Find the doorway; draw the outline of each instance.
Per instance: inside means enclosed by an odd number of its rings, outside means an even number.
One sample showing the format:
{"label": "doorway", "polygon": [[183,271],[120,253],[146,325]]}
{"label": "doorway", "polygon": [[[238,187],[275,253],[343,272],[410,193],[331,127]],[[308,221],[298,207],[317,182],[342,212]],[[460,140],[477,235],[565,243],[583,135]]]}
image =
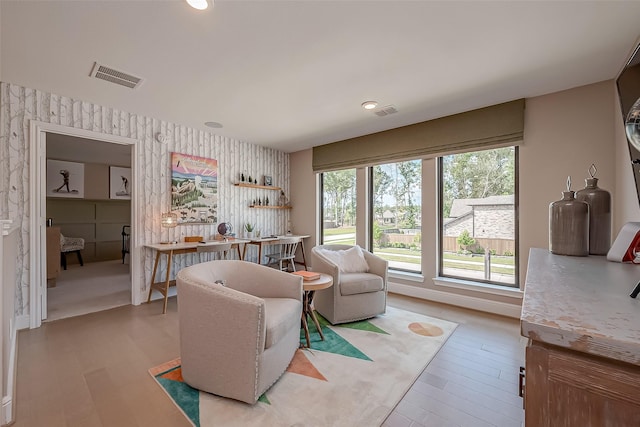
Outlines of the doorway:
{"label": "doorway", "polygon": [[[34,121],[31,125],[31,164],[30,177],[32,181],[31,224],[31,244],[37,257],[32,261],[30,327],[40,327],[42,320],[54,320],[129,304],[137,305],[141,302],[133,278],[138,277],[137,258],[135,247],[136,202],[133,196],[137,180],[135,163],[137,144],[133,139]],[[82,258],[82,266],[77,252],[66,253],[66,271],[54,249],[50,264],[59,265],[59,270],[53,284],[47,266],[47,258],[51,258],[47,250],[47,241],[57,241],[46,236],[55,228],[59,234],[82,239],[83,246],[79,253]],[[129,247],[123,263],[121,230],[127,225]],[[71,172],[77,167],[75,188],[69,188],[71,173],[65,177],[63,172]],[[60,180],[64,186],[51,185],[46,181]],[[47,163],[53,165],[47,178]],[[126,186],[129,198],[123,190]],[[81,173],[84,180],[78,181]]]}
{"label": "doorway", "polygon": [[[131,280],[128,254],[123,253],[123,231],[129,229],[131,224],[131,146],[47,132],[46,137],[47,178],[46,197],[47,239],[47,307],[46,320],[51,321],[131,304]],[[65,243],[58,254],[56,245]]]}

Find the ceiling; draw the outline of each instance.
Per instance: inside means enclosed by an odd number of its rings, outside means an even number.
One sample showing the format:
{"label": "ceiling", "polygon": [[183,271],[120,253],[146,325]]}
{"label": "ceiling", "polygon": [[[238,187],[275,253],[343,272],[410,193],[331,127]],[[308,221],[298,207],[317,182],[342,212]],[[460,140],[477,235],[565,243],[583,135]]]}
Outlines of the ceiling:
{"label": "ceiling", "polygon": [[[216,0],[214,7],[202,12],[191,8],[182,0],[131,1],[104,0],[66,1],[0,1],[0,78],[5,81],[193,127],[240,140],[290,152],[520,98],[532,97],[617,77],[640,36],[640,2],[528,1],[256,1]],[[94,61],[145,79],[140,87],[134,90],[89,77]],[[394,105],[399,112],[382,117],[361,108],[362,101],[377,100],[380,107]],[[224,128],[211,130],[203,125],[207,121],[221,122]]]}

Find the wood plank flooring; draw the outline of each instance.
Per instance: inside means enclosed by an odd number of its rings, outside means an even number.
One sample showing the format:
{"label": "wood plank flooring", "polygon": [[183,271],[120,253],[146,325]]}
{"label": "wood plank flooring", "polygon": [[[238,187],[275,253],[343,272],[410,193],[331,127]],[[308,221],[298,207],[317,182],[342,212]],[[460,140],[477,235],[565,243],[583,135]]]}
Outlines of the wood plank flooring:
{"label": "wood plank flooring", "polygon": [[[176,300],[170,297],[167,315],[161,315],[161,300],[136,307],[127,306],[88,315],[51,322],[36,330],[20,331],[19,336],[16,420],[15,426],[21,427],[164,426],[178,427],[191,425],[146,372],[149,368],[177,357],[179,353],[179,341]],[[519,336],[519,324],[517,320],[390,294],[388,305],[456,322],[460,325],[385,422],[384,427],[457,426],[523,426],[522,402],[517,394],[518,368],[523,364],[525,340]]]}

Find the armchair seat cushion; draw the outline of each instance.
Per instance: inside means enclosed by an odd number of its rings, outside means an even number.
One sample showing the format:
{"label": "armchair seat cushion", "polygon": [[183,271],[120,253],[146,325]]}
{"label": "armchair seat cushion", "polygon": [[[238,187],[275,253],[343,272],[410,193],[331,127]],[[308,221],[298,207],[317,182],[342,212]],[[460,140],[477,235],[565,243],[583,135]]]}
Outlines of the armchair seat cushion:
{"label": "armchair seat cushion", "polygon": [[340,292],[342,296],[361,294],[365,293],[382,291],[384,288],[384,282],[382,277],[371,273],[344,273],[341,275]]}
{"label": "armchair seat cushion", "polygon": [[281,339],[287,335],[291,328],[291,323],[295,324],[300,321],[300,303],[290,298],[264,298],[265,306],[266,329],[265,342],[265,350],[269,348],[273,345],[281,341]]}

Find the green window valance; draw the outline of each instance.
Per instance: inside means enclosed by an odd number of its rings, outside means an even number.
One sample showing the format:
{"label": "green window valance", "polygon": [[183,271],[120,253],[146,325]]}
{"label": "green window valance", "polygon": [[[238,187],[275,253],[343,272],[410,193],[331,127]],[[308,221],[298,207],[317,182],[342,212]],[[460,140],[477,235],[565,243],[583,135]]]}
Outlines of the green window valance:
{"label": "green window valance", "polygon": [[410,159],[434,157],[440,155],[486,148],[495,148],[507,145],[517,145],[523,141],[525,100],[521,99],[509,102],[384,131],[319,146],[313,147],[313,171],[319,172],[372,165]]}

